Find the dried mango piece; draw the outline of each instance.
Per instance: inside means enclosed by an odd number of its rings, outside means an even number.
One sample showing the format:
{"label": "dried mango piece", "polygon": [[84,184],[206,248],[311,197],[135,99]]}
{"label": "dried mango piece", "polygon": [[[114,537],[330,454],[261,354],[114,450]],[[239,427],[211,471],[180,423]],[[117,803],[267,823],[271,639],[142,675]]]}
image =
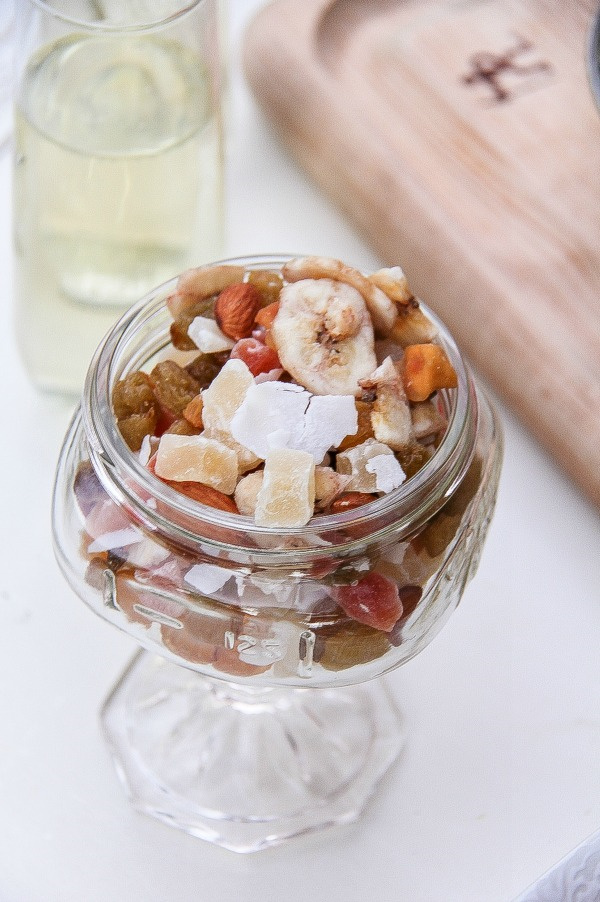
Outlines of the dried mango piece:
{"label": "dried mango piece", "polygon": [[183,412],[183,415],[188,422],[193,426],[199,429],[203,428],[202,412],[204,404],[202,394],[199,393],[187,404]]}
{"label": "dried mango piece", "polygon": [[458,383],[456,373],[443,348],[435,344],[414,344],[405,348],[402,364],[402,372],[403,382],[407,397],[411,402],[419,402],[427,400],[436,390],[447,388],[456,388]]}
{"label": "dried mango piece", "polygon": [[258,494],[254,520],[258,525],[279,528],[299,527],[305,525],[313,515],[315,498],[315,464],[313,455],[306,452],[283,448],[270,451],[266,456],[263,482]]}

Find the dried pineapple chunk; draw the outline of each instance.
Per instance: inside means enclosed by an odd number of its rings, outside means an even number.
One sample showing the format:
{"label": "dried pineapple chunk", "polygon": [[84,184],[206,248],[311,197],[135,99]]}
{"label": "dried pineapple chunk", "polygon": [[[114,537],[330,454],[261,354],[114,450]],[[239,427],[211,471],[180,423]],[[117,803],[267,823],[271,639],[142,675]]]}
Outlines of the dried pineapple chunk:
{"label": "dried pineapple chunk", "polygon": [[253,376],[244,362],[239,359],[229,359],[209,386],[202,392],[203,406],[202,416],[205,429],[218,430],[230,432],[230,425],[234,415],[242,403],[249,388],[254,382]]}
{"label": "dried pineapple chunk", "polygon": [[155,473],[161,478],[177,482],[192,481],[207,485],[227,495],[232,494],[235,489],[238,475],[238,464],[235,452],[221,443],[203,436],[189,436],[173,434],[164,434],[161,438],[156,456]]}
{"label": "dried pineapple chunk", "polygon": [[278,528],[302,527],[313,517],[315,497],[315,463],[313,455],[303,451],[281,448],[268,452],[265,462],[263,483],[258,493],[255,514],[256,525]]}
{"label": "dried pineapple chunk", "polygon": [[239,472],[243,473],[257,466],[259,459],[254,453],[235,440],[231,433],[231,422],[238,409],[242,404],[250,387],[254,385],[254,379],[248,367],[242,360],[234,358],[227,361],[208,388],[202,392],[202,419],[205,430],[205,436],[221,442],[237,454]]}

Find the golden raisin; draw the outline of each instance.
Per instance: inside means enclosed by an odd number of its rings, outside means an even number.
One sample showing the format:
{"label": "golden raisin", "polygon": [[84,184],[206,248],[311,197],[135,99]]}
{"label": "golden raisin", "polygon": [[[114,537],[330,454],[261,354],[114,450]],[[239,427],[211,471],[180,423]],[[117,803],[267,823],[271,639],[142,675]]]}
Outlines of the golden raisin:
{"label": "golden raisin", "polygon": [[396,452],[396,456],[407,478],[410,478],[418,472],[431,457],[431,452],[424,446],[416,442],[412,442],[403,446]]}
{"label": "golden raisin", "polygon": [[218,374],[229,356],[228,351],[226,355],[220,354],[205,354],[201,353],[188,364],[185,369],[197,382],[201,389],[207,388]]}
{"label": "golden raisin", "polygon": [[280,291],[283,286],[283,280],[280,274],[276,271],[264,270],[254,270],[249,272],[248,282],[256,287],[261,297],[261,302],[262,306],[266,306],[278,300]]}
{"label": "golden raisin", "polygon": [[[323,644],[317,641],[319,648],[315,656],[323,667],[332,671],[338,671],[374,660],[380,657],[388,651],[390,644],[386,633],[369,626],[354,622],[348,622],[331,631],[331,635],[324,637]],[[317,640],[321,638],[317,633]]]}
{"label": "golden raisin", "polygon": [[174,361],[166,360],[156,365],[151,373],[155,397],[163,407],[178,418],[183,416],[183,412],[188,403],[199,393],[200,387],[198,381],[186,370],[178,365]]}
{"label": "golden raisin", "polygon": [[112,398],[114,415],[119,420],[133,414],[146,413],[155,403],[155,399],[150,378],[147,374],[141,371],[137,371],[129,374],[115,385]]}
{"label": "golden raisin", "polygon": [[129,374],[115,385],[112,398],[113,408],[122,437],[132,451],[138,451],[145,436],[153,434],[158,418],[158,407],[149,376],[140,370]]}
{"label": "golden raisin", "polygon": [[181,418],[176,420],[166,429],[164,434],[169,433],[169,434],[186,435],[188,436],[200,434],[201,430],[202,429],[195,426],[185,418]]}
{"label": "golden raisin", "polygon": [[191,323],[195,318],[200,316],[211,319],[215,318],[215,312],[216,295],[197,302],[183,312],[176,316],[170,327],[171,340],[174,347],[180,350],[189,351],[196,349],[196,344],[188,337],[188,329]]}
{"label": "golden raisin", "polygon": [[145,413],[133,414],[118,420],[118,427],[125,442],[132,451],[139,451],[145,436],[154,434],[158,418],[156,410],[157,409],[153,408]]}
{"label": "golden raisin", "polygon": [[358,429],[356,434],[346,436],[339,446],[338,450],[345,451],[356,446],[361,444],[374,435],[371,419],[371,412],[374,405],[370,402],[359,400],[355,400],[355,404],[358,416]]}

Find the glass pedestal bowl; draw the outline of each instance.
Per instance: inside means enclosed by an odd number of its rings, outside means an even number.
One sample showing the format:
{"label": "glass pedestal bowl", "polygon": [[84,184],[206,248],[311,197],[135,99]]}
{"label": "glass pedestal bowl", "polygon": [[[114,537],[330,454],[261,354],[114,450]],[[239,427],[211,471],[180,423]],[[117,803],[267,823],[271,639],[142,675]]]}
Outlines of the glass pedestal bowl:
{"label": "glass pedestal bowl", "polygon": [[[431,459],[396,490],[354,510],[315,517],[303,528],[274,530],[256,525],[253,519],[198,504],[158,479],[123,442],[111,409],[112,388],[127,374],[165,358],[171,320],[164,302],[176,285],[174,279],[145,298],[117,324],[98,350],[90,366],[82,401],[69,429],[58,464],[53,506],[53,529],[57,559],[71,587],[92,610],[132,636],[142,648],[105,702],[100,718],[119,775],[135,808],[204,839],[239,852],[256,851],[300,834],[356,819],[404,742],[401,718],[381,676],[416,655],[437,633],[475,571],[494,506],[502,458],[501,432],[494,411],[474,380],[448,332],[439,324],[439,338],[458,375],[458,387],[438,393],[449,424]],[[392,590],[403,604],[396,623],[374,626],[369,614]],[[284,258],[255,257],[231,262],[249,269],[280,269]]]}

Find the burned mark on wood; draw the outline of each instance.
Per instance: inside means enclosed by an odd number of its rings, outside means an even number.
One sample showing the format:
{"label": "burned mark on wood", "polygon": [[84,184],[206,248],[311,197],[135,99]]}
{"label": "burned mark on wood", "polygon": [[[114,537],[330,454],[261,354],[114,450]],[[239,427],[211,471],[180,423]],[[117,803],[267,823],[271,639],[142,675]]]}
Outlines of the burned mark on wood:
{"label": "burned mark on wood", "polygon": [[552,74],[553,68],[549,62],[542,60],[528,62],[519,59],[534,49],[533,43],[525,38],[517,36],[515,44],[502,53],[494,53],[486,51],[476,53],[471,56],[469,60],[471,71],[462,77],[462,82],[467,85],[475,85],[479,83],[487,84],[491,90],[491,101],[499,103],[503,103],[513,99],[517,92],[506,85],[505,80],[508,75],[526,77],[541,73]]}

